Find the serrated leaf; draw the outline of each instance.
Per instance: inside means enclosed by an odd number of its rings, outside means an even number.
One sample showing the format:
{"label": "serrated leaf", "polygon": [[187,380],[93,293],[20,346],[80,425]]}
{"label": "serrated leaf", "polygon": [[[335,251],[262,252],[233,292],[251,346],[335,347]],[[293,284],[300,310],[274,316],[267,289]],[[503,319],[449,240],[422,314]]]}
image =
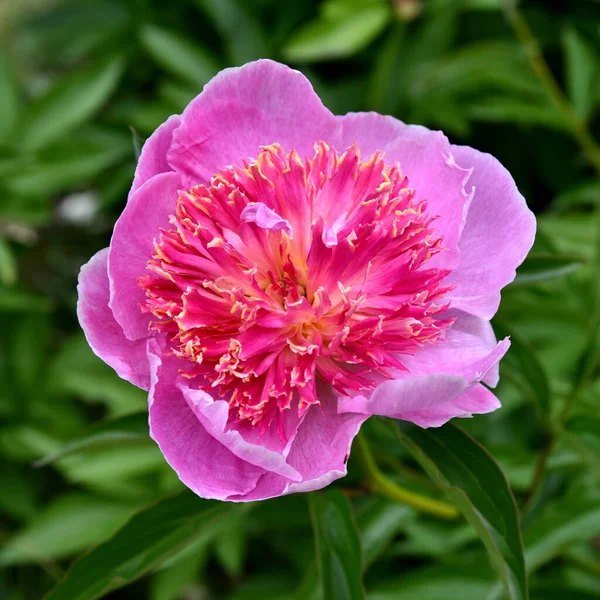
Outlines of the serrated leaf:
{"label": "serrated leaf", "polygon": [[509,600],[527,600],[528,591],[518,513],[513,495],[504,475],[489,453],[472,438],[450,422],[441,429],[422,429],[412,425],[402,424],[400,438],[402,442],[429,474],[447,493],[468,520],[475,528],[486,547],[491,560],[501,575]]}
{"label": "serrated leaf", "polygon": [[284,56],[291,61],[306,62],[348,57],[360,51],[373,41],[383,30],[388,21],[390,15],[389,8],[383,4],[369,3],[361,7],[358,4],[354,10],[344,12],[339,18],[332,19],[322,15],[320,19],[308,24],[292,37],[283,50]]}
{"label": "serrated leaf", "polygon": [[128,523],[111,538],[74,563],[66,575],[45,598],[49,600],[94,600],[139,578],[170,556],[202,536],[211,536],[215,534],[223,521],[232,509],[230,504],[200,499],[188,490],[176,496],[166,498],[134,515]]}
{"label": "serrated leaf", "polygon": [[362,581],[362,552],[360,539],[350,503],[341,491],[333,487],[323,492],[312,493],[309,498],[317,556],[317,564],[323,600],[362,600],[365,596]]}
{"label": "serrated leaf", "polygon": [[139,32],[139,38],[143,47],[157,63],[169,72],[197,86],[199,92],[202,86],[210,80],[219,70],[219,65],[201,46],[186,38],[180,34],[155,25],[143,25]]}
{"label": "serrated leaf", "polygon": [[60,138],[91,117],[112,95],[124,71],[124,61],[117,57],[101,63],[93,68],[88,68],[61,80],[46,94],[36,100],[25,114],[22,121],[19,139],[19,149],[27,151],[39,150]]}

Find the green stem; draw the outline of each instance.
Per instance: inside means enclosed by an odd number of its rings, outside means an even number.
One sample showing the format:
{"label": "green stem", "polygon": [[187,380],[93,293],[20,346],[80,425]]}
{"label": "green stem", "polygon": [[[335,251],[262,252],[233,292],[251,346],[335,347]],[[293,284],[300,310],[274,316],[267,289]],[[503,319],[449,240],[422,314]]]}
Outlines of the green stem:
{"label": "green stem", "polygon": [[446,519],[456,519],[459,515],[459,511],[453,506],[444,502],[404,489],[387,478],[380,470],[376,464],[365,437],[362,432],[357,436],[355,446],[358,458],[369,489],[373,492],[395,502],[406,504],[422,512]]}
{"label": "green stem", "polygon": [[[517,37],[520,41],[529,60],[532,69],[544,87],[549,97],[561,112],[574,138],[577,142],[590,165],[600,176],[600,148],[591,134],[585,121],[577,112],[557,82],[543,55],[539,44],[522,13],[513,6],[507,7],[507,15]],[[586,346],[586,352],[594,352],[593,356],[587,360],[582,356],[583,365],[573,384],[571,392],[558,418],[557,431],[561,431],[580,392],[591,376],[598,362],[598,357],[595,351],[594,343],[600,324],[600,307],[597,307],[593,316],[589,342]],[[532,502],[545,477],[548,461],[556,443],[556,435],[550,435],[539,457],[532,483],[530,487],[528,504]],[[595,214],[598,221],[598,255],[600,258],[600,210]],[[600,294],[600,286],[597,286],[597,295]]]}
{"label": "green stem", "polygon": [[509,20],[528,57],[532,69],[545,88],[550,98],[561,112],[573,135],[577,141],[588,161],[594,168],[600,176],[600,149],[589,131],[585,122],[577,113],[554,77],[544,57],[538,42],[531,30],[527,21],[520,11],[515,8],[509,8],[507,11]]}

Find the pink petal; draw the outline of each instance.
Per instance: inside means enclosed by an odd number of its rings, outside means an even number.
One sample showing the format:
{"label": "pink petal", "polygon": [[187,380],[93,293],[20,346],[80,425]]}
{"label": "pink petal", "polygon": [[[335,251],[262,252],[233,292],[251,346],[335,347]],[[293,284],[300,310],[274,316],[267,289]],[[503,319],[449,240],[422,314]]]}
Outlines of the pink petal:
{"label": "pink petal", "polygon": [[371,113],[349,113],[338,118],[343,128],[343,148],[355,142],[359,145],[362,155],[366,157],[378,150],[385,151],[386,162],[400,161],[402,172],[409,179],[409,187],[416,189],[416,200],[427,200],[430,215],[439,216],[433,226],[443,237],[442,246],[448,250],[433,257],[427,265],[442,268],[451,268],[458,264],[459,258],[458,243],[471,198],[464,187],[471,171],[459,167],[453,159],[450,143],[442,132],[429,130],[423,126],[407,125],[392,117]]}
{"label": "pink petal", "polygon": [[261,228],[273,231],[278,231],[285,229],[291,234],[291,227],[288,221],[284,219],[274,211],[268,207],[262,202],[250,202],[242,211],[240,217],[242,222],[247,223],[254,222]]}
{"label": "pink petal", "polygon": [[182,393],[190,409],[208,433],[230,450],[236,456],[252,464],[285,477],[294,481],[301,481],[301,475],[287,463],[283,454],[267,448],[256,443],[251,443],[244,439],[238,430],[232,429],[227,430],[227,426],[229,411],[229,404],[224,400],[216,400],[204,391],[191,389],[185,382],[180,381],[177,386]]}
{"label": "pink petal", "polygon": [[340,415],[336,413],[334,398],[330,390],[320,390],[322,407],[314,406],[309,409],[292,445],[287,462],[301,474],[302,480],[298,482],[292,482],[272,473],[265,474],[258,483],[255,489],[242,497],[231,497],[230,500],[239,501],[259,500],[281,495],[315,490],[323,488],[335,480],[345,476],[347,471],[346,466],[353,440],[367,416],[355,414]]}
{"label": "pink petal", "polygon": [[206,85],[202,93],[188,105],[181,117],[181,126],[174,132],[174,140],[168,154],[169,164],[183,175],[184,187],[207,181],[221,168],[239,163],[241,159],[257,156],[260,146],[278,143],[288,151],[295,149],[301,156],[312,155],[314,143],[322,139],[332,143],[338,140],[339,126],[335,118],[323,105],[307,79],[301,73],[281,64],[265,59],[222,71]]}
{"label": "pink petal", "polygon": [[399,419],[412,422],[424,428],[431,427],[440,427],[453,418],[466,418],[470,417],[474,414],[483,414],[491,412],[501,407],[501,404],[494,394],[482,385],[476,385],[466,391],[456,398],[433,408],[403,413],[398,416]]}
{"label": "pink petal", "polygon": [[[452,326],[446,333],[441,343],[425,347],[413,356],[402,357],[402,362],[412,374],[446,373],[450,374],[465,373],[472,364],[483,360],[493,352],[497,346],[496,338],[489,321],[474,316],[457,310],[449,310],[444,316],[457,319]],[[497,385],[499,379],[498,364],[491,366],[483,379],[484,383],[492,387]]]}
{"label": "pink petal", "polygon": [[482,381],[488,381],[492,384],[497,383],[497,365],[510,346],[508,337],[497,344],[492,344],[493,334],[485,323],[476,317],[461,313],[455,324],[449,329],[443,341],[422,349],[413,356],[402,357],[402,361],[408,370],[407,374],[398,379],[385,381],[379,385],[369,397],[359,396],[351,398],[341,398],[338,409],[340,413],[354,412],[362,414],[375,414],[397,418],[402,418],[405,413],[434,408],[456,398]]}
{"label": "pink petal", "polygon": [[109,307],[109,283],[107,269],[108,247],[94,255],[87,264],[82,266],[79,277],[77,310],[78,318],[87,340],[95,354],[115,370],[120,377],[144,389],[148,389],[150,385],[149,366],[146,353],[146,340],[131,341],[126,338],[121,327],[116,321]]}
{"label": "pink petal", "polygon": [[334,402],[322,402],[321,407],[315,406],[311,407],[297,434],[288,457],[288,462],[302,474],[302,481],[298,483],[292,483],[286,488],[286,493],[303,492],[321,489],[333,481],[345,476],[347,471],[346,466],[353,439],[358,433],[362,424],[369,416],[350,414],[344,415],[336,414],[336,407]]}
{"label": "pink petal", "polygon": [[448,296],[453,306],[488,319],[495,315],[500,301],[500,290],[514,279],[516,267],[523,261],[533,244],[536,228],[535,218],[516,186],[510,174],[494,157],[465,146],[452,146],[452,152],[457,162],[464,167],[472,168],[473,172],[468,182],[474,191],[474,198],[468,213],[465,227],[459,243],[462,259],[460,264],[445,281],[458,286]]}
{"label": "pink petal", "polygon": [[156,175],[163,173],[169,172],[173,170],[167,162],[167,152],[172,142],[174,130],[180,125],[180,119],[179,115],[172,115],[168,120],[157,128],[144,144],[138,161],[132,186],[129,195],[131,197],[133,193],[147,181]]}
{"label": "pink petal", "polygon": [[161,357],[162,350],[155,340],[150,340],[148,354],[151,366],[151,386],[149,396],[149,419],[151,436],[157,443],[170,466],[175,470],[182,482],[202,498],[225,500],[231,496],[244,495],[254,489],[264,470],[236,456],[222,444],[209,434],[190,408],[175,383],[181,362],[172,357]]}
{"label": "pink petal", "polygon": [[124,211],[116,223],[110,246],[108,262],[108,272],[110,283],[110,299],[109,306],[128,339],[134,340],[149,337],[148,327],[151,315],[142,312],[140,307],[145,301],[145,291],[138,285],[137,278],[146,273],[146,264],[152,255],[154,240],[160,233],[160,228],[168,226],[169,215],[174,212],[180,186],[179,174],[172,172],[157,175],[142,185],[130,198]]}

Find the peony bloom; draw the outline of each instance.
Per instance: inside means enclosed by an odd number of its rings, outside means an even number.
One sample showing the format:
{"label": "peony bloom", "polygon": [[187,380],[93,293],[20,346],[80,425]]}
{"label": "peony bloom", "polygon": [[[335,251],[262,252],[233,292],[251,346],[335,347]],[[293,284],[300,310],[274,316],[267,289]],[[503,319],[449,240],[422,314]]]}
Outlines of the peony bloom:
{"label": "peony bloom", "polygon": [[283,65],[265,59],[218,74],[180,116],[172,116],[145,142],[126,207],[116,225],[109,248],[100,251],[82,268],[79,285],[78,317],[94,352],[130,382],[149,391],[150,433],[183,482],[201,497],[244,502],[319,488],[344,475],[352,440],[369,415],[383,415],[437,428],[450,419],[494,411],[500,404],[488,388],[498,382],[498,364],[510,344],[506,339],[497,343],[489,321],[498,308],[501,288],[512,281],[534,238],[535,220],[507,171],[493,157],[467,147],[451,145],[443,134],[370,112],[334,116],[322,104],[305,77]]}

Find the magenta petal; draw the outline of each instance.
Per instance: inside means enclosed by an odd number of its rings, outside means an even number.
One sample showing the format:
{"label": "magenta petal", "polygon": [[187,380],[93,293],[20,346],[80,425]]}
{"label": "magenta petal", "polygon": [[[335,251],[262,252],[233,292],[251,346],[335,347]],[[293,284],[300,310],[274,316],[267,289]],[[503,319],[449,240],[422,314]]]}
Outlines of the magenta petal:
{"label": "magenta petal", "polygon": [[138,161],[132,186],[129,195],[130,196],[149,179],[159,174],[169,172],[173,170],[167,162],[167,152],[172,142],[174,130],[180,125],[180,119],[179,115],[172,115],[166,122],[159,126],[153,134],[148,138],[144,144]]}
{"label": "magenta petal", "polygon": [[126,338],[120,325],[116,322],[113,314],[109,307],[109,283],[107,269],[108,249],[103,249],[93,256],[81,269],[79,277],[77,311],[78,318],[87,340],[95,354],[115,370],[119,376],[144,389],[148,389],[150,385],[150,378],[146,347],[146,340],[131,341]]}
{"label": "magenta petal", "polygon": [[429,130],[423,126],[407,125],[393,117],[370,113],[349,113],[338,118],[343,126],[343,146],[345,147],[355,142],[359,145],[362,155],[366,157],[379,150],[385,152],[387,162],[399,161],[403,174],[409,179],[409,187],[416,189],[416,200],[427,200],[428,210],[431,215],[440,217],[434,222],[434,227],[443,237],[442,245],[447,251],[433,257],[427,265],[443,268],[454,267],[459,261],[458,243],[471,198],[464,188],[471,171],[459,167],[453,159],[450,143],[442,132]]}
{"label": "magenta petal", "polygon": [[476,385],[466,391],[456,398],[433,408],[404,413],[398,416],[399,419],[413,422],[421,427],[440,427],[453,418],[466,418],[470,417],[474,414],[483,414],[492,412],[502,406],[494,394],[482,385]]}
{"label": "magenta petal", "polygon": [[302,482],[292,482],[272,473],[263,474],[255,489],[242,497],[229,497],[235,501],[246,501],[259,500],[281,495],[315,490],[323,488],[335,480],[345,476],[347,471],[346,465],[350,452],[353,439],[368,416],[356,414],[336,415],[334,398],[329,391],[328,398],[324,399],[322,407],[314,406],[310,408],[296,435],[287,460],[302,476]]}
{"label": "magenta petal", "polygon": [[346,466],[353,439],[358,433],[362,424],[369,416],[354,414],[341,415],[336,413],[336,406],[334,402],[323,402],[321,407],[317,406],[311,407],[297,434],[288,457],[288,462],[302,474],[302,481],[298,483],[291,483],[285,493],[303,492],[321,489],[333,481],[345,476],[347,471]]}
{"label": "magenta petal", "polygon": [[247,223],[253,222],[263,229],[267,229],[275,232],[285,229],[290,235],[292,232],[291,227],[288,221],[284,219],[274,211],[268,207],[262,202],[254,202],[248,204],[242,211],[240,217],[242,222]]}
{"label": "magenta petal", "polygon": [[232,429],[227,430],[227,426],[229,411],[229,404],[224,400],[216,400],[204,391],[189,388],[185,382],[181,381],[178,385],[189,407],[208,433],[230,450],[236,456],[268,471],[273,472],[295,481],[301,481],[301,476],[294,468],[286,463],[284,455],[257,444],[250,443],[243,438],[239,431]]}
{"label": "magenta petal", "polygon": [[133,340],[148,337],[148,327],[151,315],[142,312],[140,307],[145,301],[145,292],[138,284],[137,278],[146,274],[146,264],[152,254],[155,239],[159,236],[161,227],[168,226],[169,217],[174,211],[180,185],[179,175],[173,172],[157,175],[145,183],[131,196],[125,209],[115,226],[110,246],[108,262],[108,272],[110,283],[110,306],[117,321],[121,326],[127,338]]}
{"label": "magenta petal", "polygon": [[[457,310],[451,310],[446,313],[447,317],[456,318],[455,322],[439,343],[425,347],[413,356],[402,357],[402,362],[413,375],[435,373],[462,374],[474,363],[483,360],[493,352],[497,345],[496,337],[489,321],[474,316]],[[498,363],[491,366],[482,380],[491,387],[495,387],[499,381]]]}
{"label": "magenta petal", "polygon": [[201,94],[188,105],[181,117],[181,126],[174,132],[174,140],[168,155],[169,164],[183,175],[185,188],[209,180],[219,169],[257,155],[260,146],[278,143],[288,151],[295,149],[301,156],[313,154],[313,145],[320,140],[325,140],[335,145],[339,128],[336,118],[325,108],[309,82],[301,73],[281,64],[265,59],[222,71],[206,85]]}
{"label": "magenta petal", "polygon": [[340,399],[339,413],[354,412],[364,414],[375,414],[397,418],[404,418],[404,414],[436,407],[456,398],[482,381],[488,381],[492,384],[497,383],[497,365],[510,346],[508,337],[492,347],[493,333],[476,317],[462,314],[447,333],[444,341],[418,351],[411,357],[402,357],[402,361],[410,372],[399,379],[386,381],[379,385],[369,397],[360,396]]}
{"label": "magenta petal", "polygon": [[183,483],[202,498],[226,500],[231,496],[243,495],[254,489],[264,470],[238,457],[208,433],[189,407],[180,391],[175,384],[180,364],[178,360],[172,357],[161,357],[161,351],[154,340],[149,340],[149,356],[151,367],[151,385],[149,397],[149,419],[151,436],[156,441],[167,461],[176,472]]}
{"label": "magenta petal", "polygon": [[453,271],[446,281],[457,286],[448,296],[454,306],[487,319],[494,315],[500,302],[500,290],[514,279],[516,267],[523,261],[533,244],[536,228],[535,218],[516,186],[510,174],[494,157],[465,146],[452,146],[452,152],[457,162],[464,167],[474,169],[468,184],[473,187],[474,195],[459,244],[462,258],[460,265]]}

